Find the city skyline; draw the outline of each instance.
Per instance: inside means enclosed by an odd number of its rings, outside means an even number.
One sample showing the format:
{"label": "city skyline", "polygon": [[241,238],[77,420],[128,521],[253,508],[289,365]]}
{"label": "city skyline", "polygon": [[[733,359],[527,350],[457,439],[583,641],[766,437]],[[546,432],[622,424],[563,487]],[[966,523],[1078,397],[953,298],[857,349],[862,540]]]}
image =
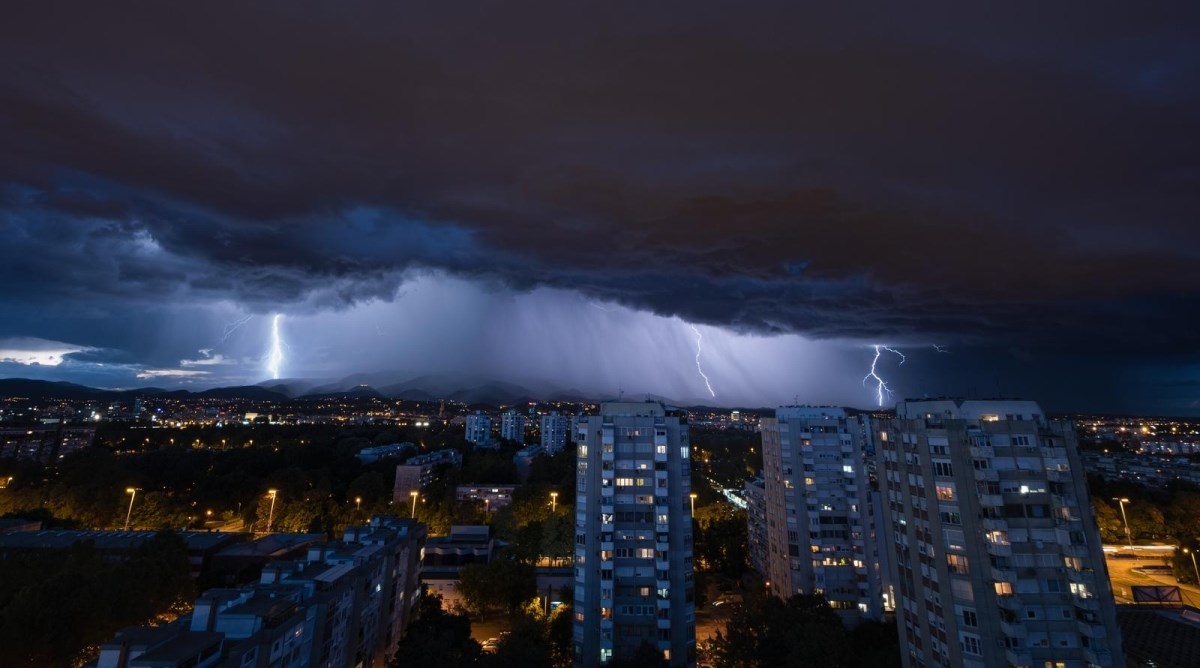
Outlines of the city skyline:
{"label": "city skyline", "polygon": [[1105,7],[832,7],[602,4],[565,8],[553,3],[460,10],[359,5],[340,11],[269,7],[104,7],[51,1],[12,11],[0,29],[0,309],[0,376],[69,381],[100,387],[214,387],[287,379],[337,380],[364,373],[445,374],[548,384],[603,397],[626,391],[725,406],[831,403],[868,409],[919,396],[1035,396],[1050,410],[1200,416],[1200,280],[1197,225],[1196,6],[1180,2],[1152,13]]}

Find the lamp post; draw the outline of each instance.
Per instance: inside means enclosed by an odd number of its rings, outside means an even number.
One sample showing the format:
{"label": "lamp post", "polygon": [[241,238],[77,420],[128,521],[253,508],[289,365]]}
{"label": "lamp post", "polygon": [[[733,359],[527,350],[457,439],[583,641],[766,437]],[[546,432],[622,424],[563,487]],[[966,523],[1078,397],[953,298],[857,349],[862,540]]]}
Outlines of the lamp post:
{"label": "lamp post", "polygon": [[356,511],[360,512],[361,510],[361,503],[362,499],[361,496],[356,496],[355,499],[356,507]]}
{"label": "lamp post", "polygon": [[1127,498],[1123,498],[1113,497],[1113,500],[1117,500],[1119,503],[1123,519],[1125,532],[1131,552],[1134,555],[1135,549],[1133,545],[1131,531],[1129,526],[1125,509],[1125,504],[1131,501]]}
{"label": "lamp post", "polygon": [[410,491],[410,495],[412,498],[412,508],[410,518],[415,519],[415,512],[417,501],[419,494],[417,491]]}
{"label": "lamp post", "polygon": [[691,509],[691,514],[694,518],[695,505],[695,501],[697,497],[697,493],[691,493],[689,494]]}
{"label": "lamp post", "polygon": [[132,509],[137,489],[131,487],[124,490],[131,496],[126,519],[123,531],[129,531]]}
{"label": "lamp post", "polygon": [[490,499],[484,498],[485,512],[485,518],[488,514],[490,509],[490,502],[489,504]]}
{"label": "lamp post", "polygon": [[1200,567],[1197,566],[1197,562],[1195,552],[1190,550],[1187,548],[1183,548],[1182,551],[1190,556],[1192,561],[1197,580],[1197,586],[1200,586]]}
{"label": "lamp post", "polygon": [[278,492],[276,489],[268,489],[268,495],[271,500],[268,522],[267,521],[266,532],[270,533],[272,528],[274,507]]}
{"label": "lamp post", "polygon": [[556,512],[556,507],[558,492],[553,490],[550,494],[552,503],[552,513]]}

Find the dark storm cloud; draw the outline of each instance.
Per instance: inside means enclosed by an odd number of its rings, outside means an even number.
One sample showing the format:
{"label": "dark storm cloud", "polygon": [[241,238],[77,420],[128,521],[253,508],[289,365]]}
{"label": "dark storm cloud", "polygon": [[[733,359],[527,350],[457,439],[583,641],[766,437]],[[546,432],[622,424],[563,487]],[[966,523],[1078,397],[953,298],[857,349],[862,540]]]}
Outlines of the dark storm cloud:
{"label": "dark storm cloud", "polygon": [[1196,8],[1184,3],[1176,14],[1097,6],[986,9],[961,7],[800,9],[793,4],[679,4],[479,3],[471,7],[402,3],[343,3],[331,6],[39,2],[10,7],[0,26],[0,163],[5,299],[11,309],[49,298],[150,302],[181,297],[236,300],[263,311],[285,301],[321,309],[391,295],[409,270],[431,268],[524,288],[548,284],[668,315],[750,331],[914,341],[936,338],[1017,346],[1080,345],[1111,349],[1149,340],[1176,351],[1198,342],[1200,177],[1200,50],[1195,46]]}

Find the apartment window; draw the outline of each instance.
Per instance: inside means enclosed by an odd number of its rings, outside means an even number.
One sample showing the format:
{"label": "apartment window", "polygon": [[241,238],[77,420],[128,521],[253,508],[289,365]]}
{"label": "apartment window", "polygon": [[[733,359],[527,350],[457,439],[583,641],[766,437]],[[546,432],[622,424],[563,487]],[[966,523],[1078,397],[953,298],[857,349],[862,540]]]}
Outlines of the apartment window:
{"label": "apartment window", "polygon": [[933,464],[935,476],[944,477],[953,477],[953,472],[951,462],[945,461],[934,460]]}
{"label": "apartment window", "polygon": [[978,627],[976,611],[965,609],[962,612],[962,622],[964,626],[971,627]]}
{"label": "apartment window", "polygon": [[580,444],[578,447],[578,456],[581,458],[586,458],[588,455],[588,446],[585,444]]}
{"label": "apartment window", "polygon": [[954,484],[940,483],[936,485],[936,496],[939,501],[954,501],[956,497]]}
{"label": "apartment window", "polygon": [[981,645],[979,636],[972,634],[960,634],[961,648],[964,653],[978,656],[982,656]]}
{"label": "apartment window", "polygon": [[1005,582],[994,582],[994,590],[997,596],[1013,596],[1013,588],[1011,583]]}
{"label": "apartment window", "polygon": [[690,457],[690,446],[681,446],[680,450],[680,454],[681,458],[686,459]]}
{"label": "apartment window", "polygon": [[944,511],[939,513],[940,519],[943,524],[960,525],[961,523],[961,518],[960,513],[956,512]]}
{"label": "apartment window", "polygon": [[1017,436],[1011,436],[1011,444],[1014,446],[1023,446],[1028,447],[1031,442],[1030,437],[1025,435],[1021,435]]}
{"label": "apartment window", "polygon": [[966,556],[957,554],[948,554],[946,556],[948,565],[951,572],[961,575],[968,575],[969,571],[968,560]]}
{"label": "apartment window", "polygon": [[616,486],[620,487],[625,486],[634,486],[634,478],[616,478]]}

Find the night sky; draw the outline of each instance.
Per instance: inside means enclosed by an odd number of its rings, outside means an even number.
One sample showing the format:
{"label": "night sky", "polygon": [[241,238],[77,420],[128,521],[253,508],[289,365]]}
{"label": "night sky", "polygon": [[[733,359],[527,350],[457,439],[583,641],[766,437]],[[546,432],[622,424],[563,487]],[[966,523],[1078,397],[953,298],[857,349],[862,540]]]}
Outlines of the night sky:
{"label": "night sky", "polygon": [[908,357],[882,352],[877,369],[898,396],[1023,395],[1053,409],[1200,415],[1200,8],[1199,4],[1032,3],[982,9],[974,3],[625,3],[525,2],[153,3],[36,1],[7,3],[0,24],[0,374],[108,386],[204,387],[268,381],[272,320],[279,313],[283,378],[396,380],[429,373],[613,395],[618,389],[716,405],[876,404],[877,386],[863,380],[881,343]]}

